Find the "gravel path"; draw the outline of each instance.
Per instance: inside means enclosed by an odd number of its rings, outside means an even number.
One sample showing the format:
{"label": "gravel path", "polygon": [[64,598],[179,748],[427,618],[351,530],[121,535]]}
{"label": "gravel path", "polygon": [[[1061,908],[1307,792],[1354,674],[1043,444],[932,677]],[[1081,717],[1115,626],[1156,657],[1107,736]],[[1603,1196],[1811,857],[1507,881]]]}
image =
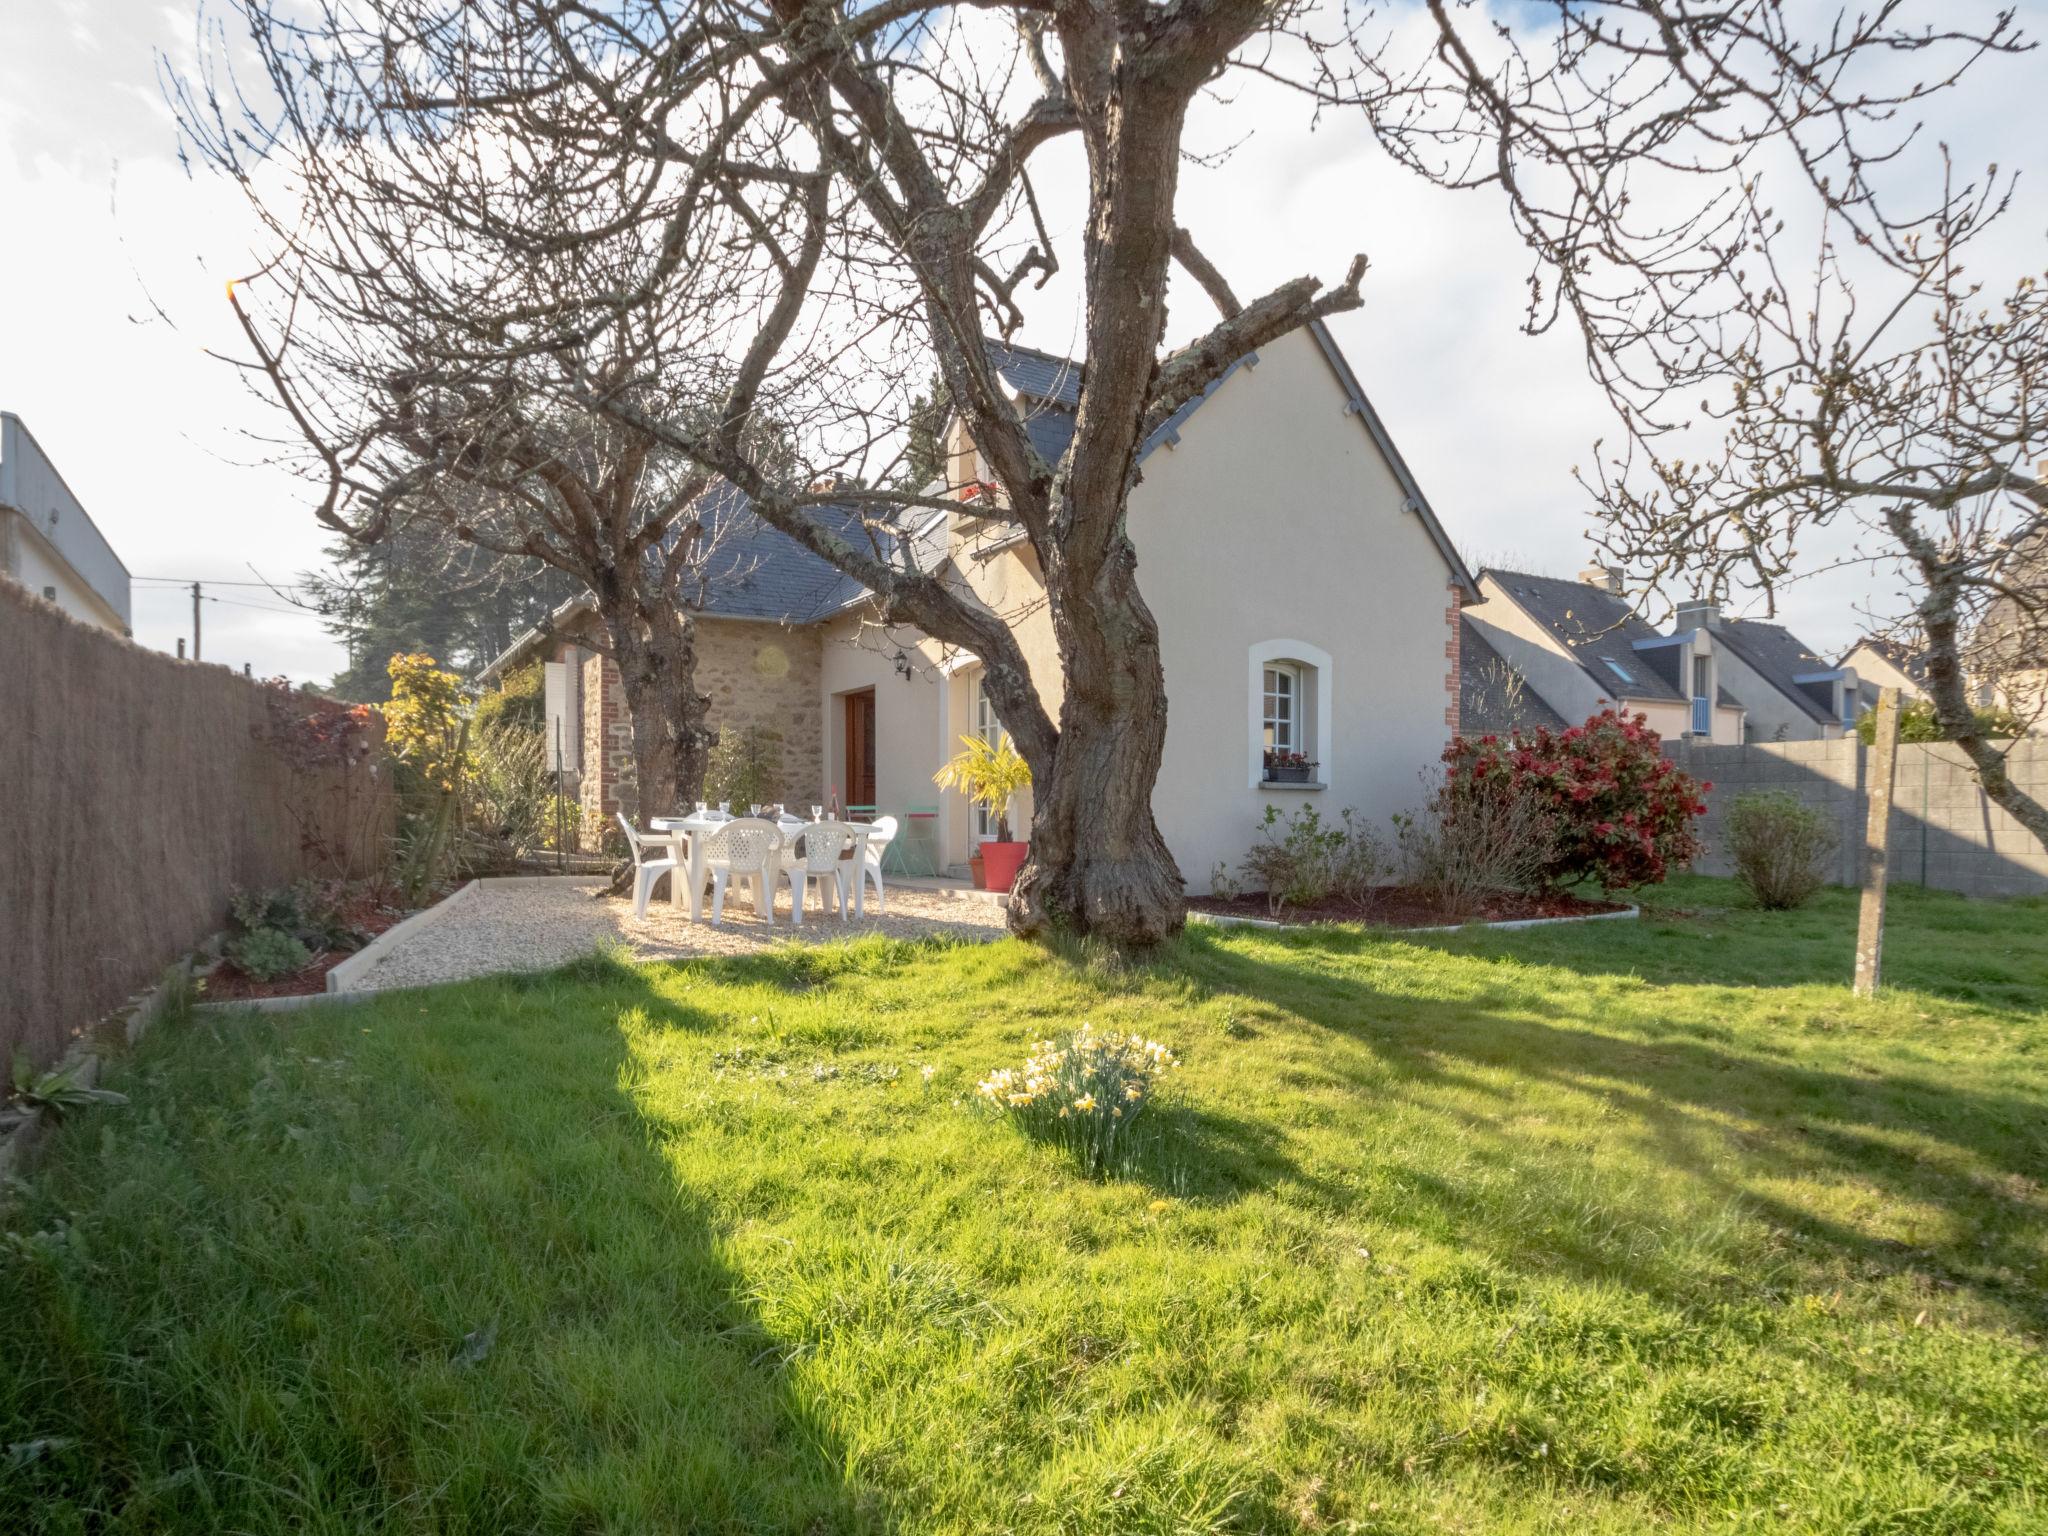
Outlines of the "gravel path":
{"label": "gravel path", "polygon": [[996,939],[1005,933],[1002,908],[970,893],[892,885],[884,915],[870,895],[865,918],[842,920],[828,912],[821,917],[814,899],[801,929],[791,926],[788,889],[780,891],[773,927],[754,917],[745,894],[729,895],[722,927],[705,922],[694,924],[663,895],[650,904],[645,921],[635,921],[630,900],[597,897],[605,883],[602,879],[564,877],[485,881],[477,894],[429,926],[400,940],[351,990],[373,990],[438,983],[501,972],[544,970],[565,962],[607,940],[626,943],[640,959],[668,959],[753,953],[785,941],[820,942],[872,932],[907,939],[945,933],[980,939]]}

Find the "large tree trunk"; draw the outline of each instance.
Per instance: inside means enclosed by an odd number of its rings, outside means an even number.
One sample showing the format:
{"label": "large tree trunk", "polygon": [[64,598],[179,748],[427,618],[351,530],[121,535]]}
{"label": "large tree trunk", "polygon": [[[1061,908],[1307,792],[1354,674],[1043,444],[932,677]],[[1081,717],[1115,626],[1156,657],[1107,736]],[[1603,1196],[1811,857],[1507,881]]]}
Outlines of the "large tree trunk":
{"label": "large tree trunk", "polygon": [[1125,59],[1086,18],[1062,17],[1071,80],[1081,101],[1090,172],[1090,218],[1086,233],[1087,367],[1067,474],[1046,536],[1037,541],[1065,684],[1052,770],[1035,789],[1030,861],[1019,877],[1010,921],[1026,935],[1058,927],[1103,938],[1123,947],[1148,948],[1178,933],[1185,924],[1184,881],[1158,829],[1151,802],[1163,755],[1168,712],[1157,623],[1138,589],[1136,552],[1127,533],[1127,507],[1163,330],[1181,124],[1192,81],[1175,78],[1182,61]]}
{"label": "large tree trunk", "polygon": [[[1058,744],[1049,775],[1035,786],[1030,838],[1031,854],[1015,889],[1010,926],[1028,936],[1059,928],[1097,936],[1124,947],[1149,948],[1179,932],[1185,921],[1184,883],[1153,817],[1151,798],[1163,754],[1168,709],[1155,620],[1130,580],[1093,602],[1071,600],[1054,606],[1066,681]],[[1121,568],[1128,573],[1133,559],[1127,547]]]}
{"label": "large tree trunk", "polygon": [[1959,746],[1970,761],[1985,795],[2017,819],[2044,849],[2048,849],[2048,808],[2013,782],[2005,767],[2008,746],[2001,747],[1983,737],[1973,701],[1969,698],[1962,655],[1960,579],[1954,567],[1929,550],[1912,525],[1909,512],[1898,508],[1887,516],[1895,532],[1914,551],[1928,589],[1919,606],[1926,647],[1925,686],[1944,736]]}

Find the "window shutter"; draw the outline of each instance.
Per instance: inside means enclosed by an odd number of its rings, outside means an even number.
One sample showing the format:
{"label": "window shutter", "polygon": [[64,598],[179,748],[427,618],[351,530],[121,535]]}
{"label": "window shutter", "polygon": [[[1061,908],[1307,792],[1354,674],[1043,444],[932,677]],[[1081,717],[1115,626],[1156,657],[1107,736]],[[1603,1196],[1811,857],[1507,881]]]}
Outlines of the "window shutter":
{"label": "window shutter", "polygon": [[580,712],[574,709],[575,682],[569,662],[547,662],[543,664],[546,731],[546,761],[551,769],[561,772],[575,771],[579,767],[580,727]]}

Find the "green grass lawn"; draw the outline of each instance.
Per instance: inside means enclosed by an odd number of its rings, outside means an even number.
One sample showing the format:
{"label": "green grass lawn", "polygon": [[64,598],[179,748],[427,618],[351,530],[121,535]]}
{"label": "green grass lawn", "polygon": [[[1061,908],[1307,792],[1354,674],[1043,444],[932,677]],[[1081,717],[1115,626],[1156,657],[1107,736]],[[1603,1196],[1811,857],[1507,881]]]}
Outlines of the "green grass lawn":
{"label": "green grass lawn", "polygon": [[[1895,892],[1887,996],[1865,1005],[1846,992],[1855,899],[1836,890],[1794,915],[1742,911],[1726,882],[1681,881],[1639,922],[1431,938],[1197,929],[1158,965],[1124,971],[1026,948],[856,945],[732,962],[637,968],[597,961],[550,976],[394,995],[361,1009],[172,1024],[111,1077],[133,1103],[76,1117],[6,1215],[0,1261],[0,1531],[906,1531],[2039,1532],[2048,1529],[2048,907]],[[972,1105],[974,1081],[1081,1019],[1162,1038],[1183,1055],[1132,1166],[1103,1183]]]}

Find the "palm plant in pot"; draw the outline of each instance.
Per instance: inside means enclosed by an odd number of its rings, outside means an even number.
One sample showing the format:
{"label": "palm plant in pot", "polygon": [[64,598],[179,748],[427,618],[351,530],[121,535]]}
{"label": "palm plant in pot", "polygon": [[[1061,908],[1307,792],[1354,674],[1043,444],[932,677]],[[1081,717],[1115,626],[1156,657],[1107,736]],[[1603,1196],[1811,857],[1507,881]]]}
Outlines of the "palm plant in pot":
{"label": "palm plant in pot", "polygon": [[1031,783],[1031,771],[1005,734],[993,743],[978,735],[962,735],[963,750],[938,770],[933,779],[940,788],[959,789],[996,819],[996,839],[980,845],[983,868],[981,883],[987,889],[1007,891],[1014,883],[1028,851],[1028,843],[1012,840],[1008,813],[1014,796]]}

